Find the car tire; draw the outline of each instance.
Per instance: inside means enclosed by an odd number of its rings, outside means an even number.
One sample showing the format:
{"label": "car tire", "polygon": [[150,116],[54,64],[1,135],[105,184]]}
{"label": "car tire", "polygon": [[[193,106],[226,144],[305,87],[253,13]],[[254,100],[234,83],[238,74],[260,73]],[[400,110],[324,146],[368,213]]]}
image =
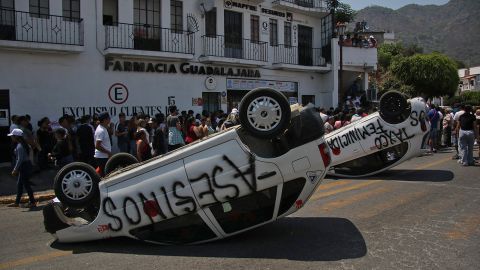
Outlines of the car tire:
{"label": "car tire", "polygon": [[401,122],[405,120],[403,116],[405,112],[408,107],[407,99],[401,92],[395,91],[389,91],[381,96],[379,103],[379,111],[380,115],[387,123],[396,124]]}
{"label": "car tire", "polygon": [[137,158],[132,155],[128,153],[118,153],[114,155],[113,155],[107,162],[105,166],[105,175],[107,175],[119,169],[129,166],[138,162]]}
{"label": "car tire", "polygon": [[283,133],[290,123],[290,118],[291,112],[289,103],[286,97],[281,93],[269,88],[258,88],[247,93],[241,102],[239,109],[239,116],[241,125],[251,134],[256,137],[264,139],[272,139]]}
{"label": "car tire", "polygon": [[95,202],[99,196],[99,191],[98,184],[101,179],[93,167],[88,164],[80,162],[74,162],[63,167],[56,175],[54,181],[54,188],[55,194],[65,207],[84,208]]}

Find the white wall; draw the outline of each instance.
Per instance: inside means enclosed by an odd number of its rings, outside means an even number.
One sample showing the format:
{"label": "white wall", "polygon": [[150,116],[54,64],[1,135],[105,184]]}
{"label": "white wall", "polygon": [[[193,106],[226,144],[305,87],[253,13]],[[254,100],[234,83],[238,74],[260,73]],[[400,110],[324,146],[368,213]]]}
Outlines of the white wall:
{"label": "white wall", "polygon": [[[175,96],[177,105],[182,110],[192,109],[196,112],[201,112],[202,107],[192,106],[192,98],[202,97],[202,92],[207,92],[205,85],[206,76],[202,75],[150,73],[109,71],[104,70],[105,53],[104,28],[102,24],[102,0],[81,1],[81,16],[84,20],[84,52],[77,54],[68,54],[48,53],[37,51],[14,51],[0,49],[0,62],[5,64],[0,65],[0,89],[10,89],[11,114],[31,114],[33,124],[42,117],[47,116],[54,120],[59,118],[64,112],[71,114],[70,107],[76,108],[101,107],[113,108],[118,114],[123,107],[128,107],[131,115],[131,109],[149,106],[158,107],[164,112],[168,96]],[[272,70],[267,62],[266,68],[251,68],[260,70],[262,80],[294,81],[298,83],[299,90],[298,95],[300,102],[302,95],[315,95],[316,105],[324,107],[337,106],[337,94],[334,90],[337,86],[336,72],[325,73]],[[195,34],[196,53],[194,59],[189,63],[202,65],[197,62],[202,48],[201,37],[205,32],[205,25],[196,1],[184,0],[184,27],[187,27],[186,13],[192,13],[198,21],[201,30]],[[314,47],[320,47],[320,20],[295,13],[292,25],[302,24],[314,28]],[[108,89],[115,83],[123,83],[129,90],[129,97],[125,104],[117,105],[108,98]],[[133,0],[119,0],[119,22],[133,23]],[[234,10],[244,13],[244,38],[250,39],[250,14],[261,15],[260,11],[254,12],[236,9]],[[223,35],[223,19],[224,9],[222,0],[217,0],[217,35]],[[164,0],[162,4],[162,12],[168,12],[168,16],[161,16],[162,27],[170,27],[169,2]],[[271,17],[279,21],[279,42],[283,44],[283,18],[272,16],[260,16],[261,22]],[[216,92],[226,91],[226,76],[215,76],[217,83]],[[168,62],[156,59],[133,59],[119,55],[116,59],[146,62]],[[28,0],[16,1],[16,8],[28,11]],[[51,11],[61,11],[61,0],[51,1]],[[270,1],[264,1],[261,6],[272,9]],[[263,35],[260,29],[261,40],[268,41],[269,35]],[[269,55],[273,55],[273,50],[269,47]],[[172,62],[178,66],[179,62]],[[227,67],[229,65],[216,65]]]}

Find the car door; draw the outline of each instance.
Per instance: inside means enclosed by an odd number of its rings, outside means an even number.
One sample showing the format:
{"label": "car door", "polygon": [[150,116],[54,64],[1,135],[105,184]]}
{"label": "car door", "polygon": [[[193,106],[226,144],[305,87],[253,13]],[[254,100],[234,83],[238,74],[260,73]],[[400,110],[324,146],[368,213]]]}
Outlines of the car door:
{"label": "car door", "polygon": [[274,219],[277,193],[277,188],[283,181],[279,168],[273,163],[258,161],[255,156],[242,147],[237,140],[229,141],[188,157],[184,159],[186,172],[199,206],[204,209],[206,215],[210,217],[213,222],[224,236],[239,232]]}
{"label": "car door", "polygon": [[149,170],[108,187],[108,196],[102,200],[102,208],[106,215],[112,219],[112,230],[124,232],[142,240],[156,242],[173,244],[198,242],[218,238],[219,234],[200,208],[195,198],[184,168],[183,159],[159,166]]}

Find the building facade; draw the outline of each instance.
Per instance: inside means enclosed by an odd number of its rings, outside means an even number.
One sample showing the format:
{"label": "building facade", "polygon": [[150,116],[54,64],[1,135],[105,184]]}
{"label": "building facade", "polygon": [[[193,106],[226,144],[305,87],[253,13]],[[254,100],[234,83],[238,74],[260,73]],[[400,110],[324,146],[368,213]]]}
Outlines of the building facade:
{"label": "building facade", "polygon": [[[324,0],[182,0],[0,0],[0,107],[3,126],[8,125],[8,116],[30,114],[33,122],[45,116],[54,120],[66,113],[78,117],[108,111],[115,117],[121,112],[131,115],[135,113],[155,114],[166,111],[168,104],[176,104],[180,110],[213,111],[220,109],[228,111],[237,106],[243,95],[253,88],[268,86],[283,92],[292,103],[311,103],[323,107],[338,106],[339,45],[337,39],[332,39],[331,16]],[[344,52],[343,69],[365,74],[376,67],[376,50],[355,50]]]}
{"label": "building facade", "polygon": [[480,91],[480,66],[476,66],[478,67],[473,67],[461,69],[458,70],[458,74],[460,79],[459,88],[459,93],[461,93],[465,91]]}

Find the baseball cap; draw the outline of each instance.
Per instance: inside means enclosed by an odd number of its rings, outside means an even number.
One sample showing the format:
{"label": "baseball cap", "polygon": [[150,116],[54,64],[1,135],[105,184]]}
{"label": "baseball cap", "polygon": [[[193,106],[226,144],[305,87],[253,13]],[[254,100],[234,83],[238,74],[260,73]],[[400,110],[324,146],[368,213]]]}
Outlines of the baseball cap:
{"label": "baseball cap", "polygon": [[20,129],[14,129],[6,136],[19,136],[19,137],[23,136],[23,131]]}
{"label": "baseball cap", "polygon": [[238,109],[234,108],[233,108],[231,112],[231,114],[238,114]]}

